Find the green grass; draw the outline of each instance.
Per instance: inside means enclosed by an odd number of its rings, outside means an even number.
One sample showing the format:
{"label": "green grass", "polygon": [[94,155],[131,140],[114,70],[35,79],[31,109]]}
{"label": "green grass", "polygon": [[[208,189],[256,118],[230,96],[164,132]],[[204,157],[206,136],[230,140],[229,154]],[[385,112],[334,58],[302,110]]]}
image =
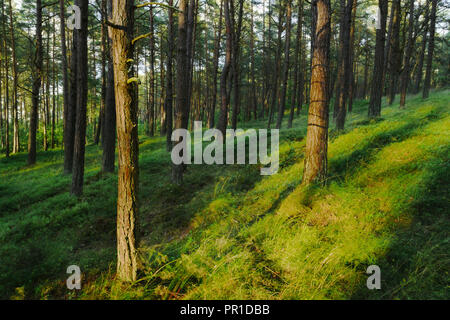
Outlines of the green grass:
{"label": "green grass", "polygon": [[[182,187],[170,184],[170,156],[165,150],[164,138],[140,138],[140,252],[142,270],[136,283],[125,285],[114,280],[115,260],[115,222],[116,174],[100,175],[101,150],[96,146],[87,146],[85,189],[80,201],[69,195],[70,177],[62,175],[62,150],[39,152],[37,166],[26,167],[26,154],[13,155],[10,159],[0,158],[0,298],[159,299],[450,299],[449,216],[448,212],[450,124],[449,102],[450,91],[435,92],[427,101],[412,95],[403,111],[397,105],[382,107],[382,119],[367,121],[367,101],[356,101],[343,132],[330,131],[329,176],[326,187],[313,186],[308,188],[301,186],[306,128],[306,111],[294,120],[294,129],[282,129],[280,144],[280,169],[277,175],[261,177],[257,165],[212,166],[189,165]],[[68,291],[65,287],[66,268],[72,264],[79,265],[84,275],[81,292]],[[367,290],[365,269],[372,264],[381,266],[382,290]],[[240,126],[244,128],[265,128],[267,123],[255,121]]]}

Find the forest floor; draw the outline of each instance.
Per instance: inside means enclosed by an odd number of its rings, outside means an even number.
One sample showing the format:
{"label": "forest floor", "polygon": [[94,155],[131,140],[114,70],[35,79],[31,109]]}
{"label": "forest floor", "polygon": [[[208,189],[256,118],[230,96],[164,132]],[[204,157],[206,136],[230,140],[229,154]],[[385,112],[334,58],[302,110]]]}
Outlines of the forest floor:
{"label": "forest floor", "polygon": [[[382,119],[367,121],[367,101],[356,101],[353,112],[349,114],[345,131],[338,134],[331,128],[329,150],[329,178],[326,187],[301,187],[306,128],[306,111],[294,120],[294,128],[280,131],[280,170],[272,176],[260,176],[258,165],[189,165],[182,187],[170,184],[170,155],[165,149],[165,138],[140,136],[140,256],[143,262],[142,271],[136,284],[124,285],[114,281],[115,261],[115,202],[117,194],[117,174],[100,174],[101,147],[93,145],[87,146],[84,194],[80,201],[69,195],[70,177],[62,174],[63,153],[60,149],[38,153],[37,165],[26,167],[26,152],[0,159],[0,298],[69,299],[450,299],[449,191],[450,174],[450,90],[434,92],[427,101],[418,96],[409,96],[404,110],[399,109],[398,102],[389,107],[383,104]],[[82,291],[69,291],[65,286],[67,266],[79,265],[83,274]],[[373,263],[381,268],[381,290],[368,290],[366,268]],[[244,123],[241,128],[266,128],[266,121]]]}

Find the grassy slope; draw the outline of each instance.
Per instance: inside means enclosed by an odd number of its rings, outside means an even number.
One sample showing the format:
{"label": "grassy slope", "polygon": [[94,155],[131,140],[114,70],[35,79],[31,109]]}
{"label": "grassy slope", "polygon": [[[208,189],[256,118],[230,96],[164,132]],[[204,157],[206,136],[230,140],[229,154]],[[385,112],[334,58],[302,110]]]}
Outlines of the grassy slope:
{"label": "grassy slope", "polygon": [[[326,188],[299,186],[302,176],[306,113],[294,121],[294,129],[281,131],[280,173],[267,177],[260,176],[258,165],[217,166],[189,165],[184,185],[179,187],[170,184],[170,156],[164,149],[164,138],[142,138],[140,148],[141,256],[144,263],[140,281],[126,287],[113,281],[115,253],[115,217],[116,175],[99,175],[101,152],[95,145],[87,148],[85,193],[80,202],[68,194],[70,178],[62,175],[62,151],[39,152],[37,166],[26,168],[26,154],[15,155],[8,160],[0,157],[0,298],[122,298],[265,299],[428,298],[449,298],[450,250],[448,232],[450,226],[448,212],[450,123],[449,90],[433,94],[427,101],[411,96],[405,110],[399,110],[398,105],[383,108],[383,118],[377,121],[366,121],[367,102],[357,102],[344,134],[330,133],[329,162],[330,177]],[[66,267],[72,264],[79,265],[85,276],[82,292],[69,292],[65,289]],[[382,290],[369,291],[365,285],[365,270],[369,264],[379,264],[382,274]],[[244,127],[265,128],[265,122],[252,122]]]}

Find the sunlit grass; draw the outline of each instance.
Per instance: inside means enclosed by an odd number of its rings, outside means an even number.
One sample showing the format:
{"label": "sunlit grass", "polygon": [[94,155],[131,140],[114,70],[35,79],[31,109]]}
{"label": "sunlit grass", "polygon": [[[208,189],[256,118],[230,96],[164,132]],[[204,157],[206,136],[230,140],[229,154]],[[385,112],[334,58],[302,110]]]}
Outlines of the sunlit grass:
{"label": "sunlit grass", "polygon": [[[39,153],[37,165],[26,168],[26,154],[15,155],[10,160],[0,159],[0,297],[18,296],[43,298],[154,299],[316,299],[381,298],[448,298],[449,243],[448,238],[449,125],[449,91],[440,91],[424,101],[418,97],[410,97],[405,110],[400,110],[397,104],[382,109],[382,119],[367,121],[367,101],[357,101],[343,133],[337,133],[331,128],[329,152],[329,179],[326,187],[300,185],[302,175],[306,128],[306,111],[294,120],[294,128],[281,131],[280,170],[276,175],[260,177],[258,165],[207,166],[189,165],[182,187],[170,184],[170,154],[165,151],[165,138],[140,136],[140,256],[143,262],[140,278],[135,284],[125,285],[114,281],[116,175],[100,175],[101,149],[95,145],[87,147],[86,184],[81,201],[69,195],[70,177],[62,175],[62,151]],[[69,264],[79,264],[85,276],[82,292],[70,293],[65,287],[65,270]],[[382,291],[369,291],[365,285],[365,269],[372,264],[380,265],[382,272]],[[267,127],[264,121],[254,121],[241,127]]]}

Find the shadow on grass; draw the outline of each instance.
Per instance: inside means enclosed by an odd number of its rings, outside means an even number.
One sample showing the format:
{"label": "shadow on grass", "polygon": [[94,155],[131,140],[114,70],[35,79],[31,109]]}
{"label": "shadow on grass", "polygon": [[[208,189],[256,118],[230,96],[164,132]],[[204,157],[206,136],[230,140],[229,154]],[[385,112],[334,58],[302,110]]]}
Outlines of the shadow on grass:
{"label": "shadow on grass", "polygon": [[[450,221],[448,213],[450,178],[449,150],[447,149],[436,156],[437,160],[426,163],[426,178],[420,183],[415,186],[414,194],[418,195],[411,205],[412,222],[409,226],[398,229],[387,253],[379,258],[374,264],[378,265],[381,270],[381,290],[368,290],[365,281],[366,277],[362,277],[363,281],[358,285],[359,289],[351,295],[351,299],[450,299],[450,290],[448,286],[448,272],[450,266],[448,230],[450,229]],[[369,265],[360,265],[360,273],[365,273],[365,269]]]}

